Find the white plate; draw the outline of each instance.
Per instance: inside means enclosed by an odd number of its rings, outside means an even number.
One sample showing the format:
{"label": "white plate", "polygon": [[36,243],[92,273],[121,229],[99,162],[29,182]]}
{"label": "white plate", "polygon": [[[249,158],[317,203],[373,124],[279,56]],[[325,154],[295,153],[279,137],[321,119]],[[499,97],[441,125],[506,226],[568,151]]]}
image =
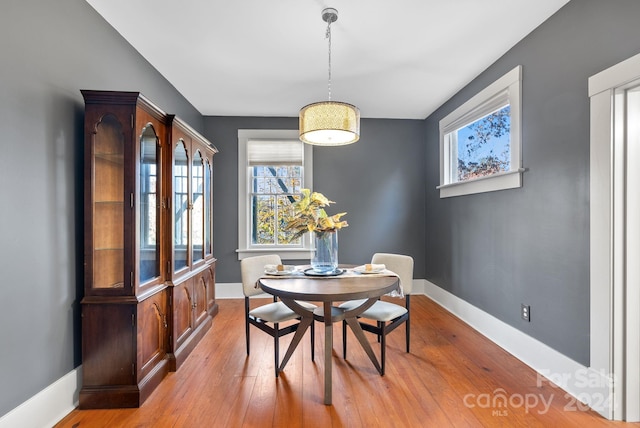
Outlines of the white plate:
{"label": "white plate", "polygon": [[280,271],[276,269],[265,269],[265,274],[276,276],[292,275],[295,271],[296,273],[296,268],[293,266],[288,265],[284,265],[284,270]]}
{"label": "white plate", "polygon": [[354,271],[361,274],[376,274],[381,273],[387,268],[383,267],[380,267],[375,269],[367,270],[366,269],[366,265],[362,265],[354,268]]}
{"label": "white plate", "polygon": [[294,270],[292,271],[265,271],[265,274],[275,276],[281,276],[290,275],[294,273],[296,271]]}

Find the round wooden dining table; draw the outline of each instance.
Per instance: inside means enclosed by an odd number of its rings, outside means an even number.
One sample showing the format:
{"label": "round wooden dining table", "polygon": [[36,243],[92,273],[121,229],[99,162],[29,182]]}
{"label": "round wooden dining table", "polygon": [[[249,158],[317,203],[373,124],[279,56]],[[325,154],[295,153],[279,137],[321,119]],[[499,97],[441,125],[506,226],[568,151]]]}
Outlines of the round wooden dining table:
{"label": "round wooden dining table", "polygon": [[[300,324],[290,344],[279,368],[282,371],[308,328],[315,319],[324,323],[325,331],[324,363],[325,368],[324,379],[324,403],[329,406],[332,402],[332,359],[333,337],[333,323],[345,320],[376,368],[380,372],[380,365],[357,319],[360,314],[373,305],[378,298],[383,295],[399,289],[399,278],[392,273],[388,275],[356,275],[347,269],[347,273],[339,276],[323,277],[299,275],[280,277],[263,277],[258,280],[258,285],[266,292],[277,297],[301,317]],[[347,311],[337,307],[334,303],[360,299],[365,299],[362,305]],[[311,311],[298,304],[297,300],[323,303],[315,311]]]}

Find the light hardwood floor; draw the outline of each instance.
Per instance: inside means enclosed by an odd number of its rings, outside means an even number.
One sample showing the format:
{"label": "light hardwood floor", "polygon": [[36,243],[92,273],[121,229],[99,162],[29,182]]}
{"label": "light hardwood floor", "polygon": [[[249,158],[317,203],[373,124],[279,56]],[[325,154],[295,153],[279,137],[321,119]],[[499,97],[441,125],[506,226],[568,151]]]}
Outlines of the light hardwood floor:
{"label": "light hardwood floor", "polygon": [[[178,372],[169,374],[147,401],[138,409],[95,410],[73,411],[55,427],[351,427],[479,427],[483,426],[526,427],[582,427],[634,425],[607,421],[594,412],[584,408],[562,390],[539,380],[535,372],[426,297],[415,294],[412,298],[412,337],[410,354],[404,353],[404,326],[388,335],[386,374],[381,378],[349,330],[349,352],[346,360],[342,358],[341,329],[339,325],[334,326],[333,406],[323,405],[323,328],[316,328],[316,362],[311,362],[308,335],[303,341],[278,379],[274,378],[272,339],[267,335],[252,327],[250,357],[245,352],[243,300],[219,300],[220,310],[212,328]],[[281,341],[282,356],[290,340],[290,335]],[[376,352],[380,349],[372,335],[367,334]]]}

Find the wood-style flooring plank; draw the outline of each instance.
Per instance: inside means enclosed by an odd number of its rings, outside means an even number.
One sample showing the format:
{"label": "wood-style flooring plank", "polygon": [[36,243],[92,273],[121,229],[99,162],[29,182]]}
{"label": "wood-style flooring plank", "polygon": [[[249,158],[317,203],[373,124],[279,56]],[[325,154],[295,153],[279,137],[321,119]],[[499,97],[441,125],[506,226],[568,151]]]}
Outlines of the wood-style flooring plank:
{"label": "wood-style flooring plank", "polygon": [[[244,303],[242,299],[219,300],[219,313],[214,319],[212,327],[177,372],[169,374],[139,409],[75,410],[57,424],[57,428],[133,427],[137,428],[280,427],[494,427],[580,426],[585,427],[640,426],[608,421],[582,406],[562,390],[539,377],[534,371],[425,296],[413,295],[412,300],[411,353],[405,353],[404,326],[387,336],[386,376],[379,375],[348,328],[348,359],[342,359],[342,329],[339,323],[334,326],[333,381],[333,405],[324,406],[324,331],[321,324],[316,323],[315,362],[311,361],[309,334],[307,333],[280,376],[275,379],[272,338],[255,328],[251,327],[251,354],[246,356],[244,325]],[[539,399],[535,406],[522,406],[514,397],[535,397]],[[379,359],[380,348],[374,336],[366,333],[371,345]],[[281,338],[281,359],[289,345],[292,335]],[[269,298],[252,302],[256,304],[269,303]]]}

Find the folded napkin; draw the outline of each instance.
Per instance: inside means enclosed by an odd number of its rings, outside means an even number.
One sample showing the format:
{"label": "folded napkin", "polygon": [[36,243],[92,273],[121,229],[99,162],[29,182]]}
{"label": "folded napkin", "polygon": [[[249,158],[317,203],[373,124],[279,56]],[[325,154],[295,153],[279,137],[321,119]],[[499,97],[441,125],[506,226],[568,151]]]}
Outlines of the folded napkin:
{"label": "folded napkin", "polygon": [[281,274],[290,273],[294,271],[295,270],[295,266],[291,265],[286,265],[268,264],[264,266],[264,269],[265,273],[272,274]]}
{"label": "folded napkin", "polygon": [[361,273],[379,273],[385,270],[386,268],[385,264],[365,264],[354,268],[354,271]]}

